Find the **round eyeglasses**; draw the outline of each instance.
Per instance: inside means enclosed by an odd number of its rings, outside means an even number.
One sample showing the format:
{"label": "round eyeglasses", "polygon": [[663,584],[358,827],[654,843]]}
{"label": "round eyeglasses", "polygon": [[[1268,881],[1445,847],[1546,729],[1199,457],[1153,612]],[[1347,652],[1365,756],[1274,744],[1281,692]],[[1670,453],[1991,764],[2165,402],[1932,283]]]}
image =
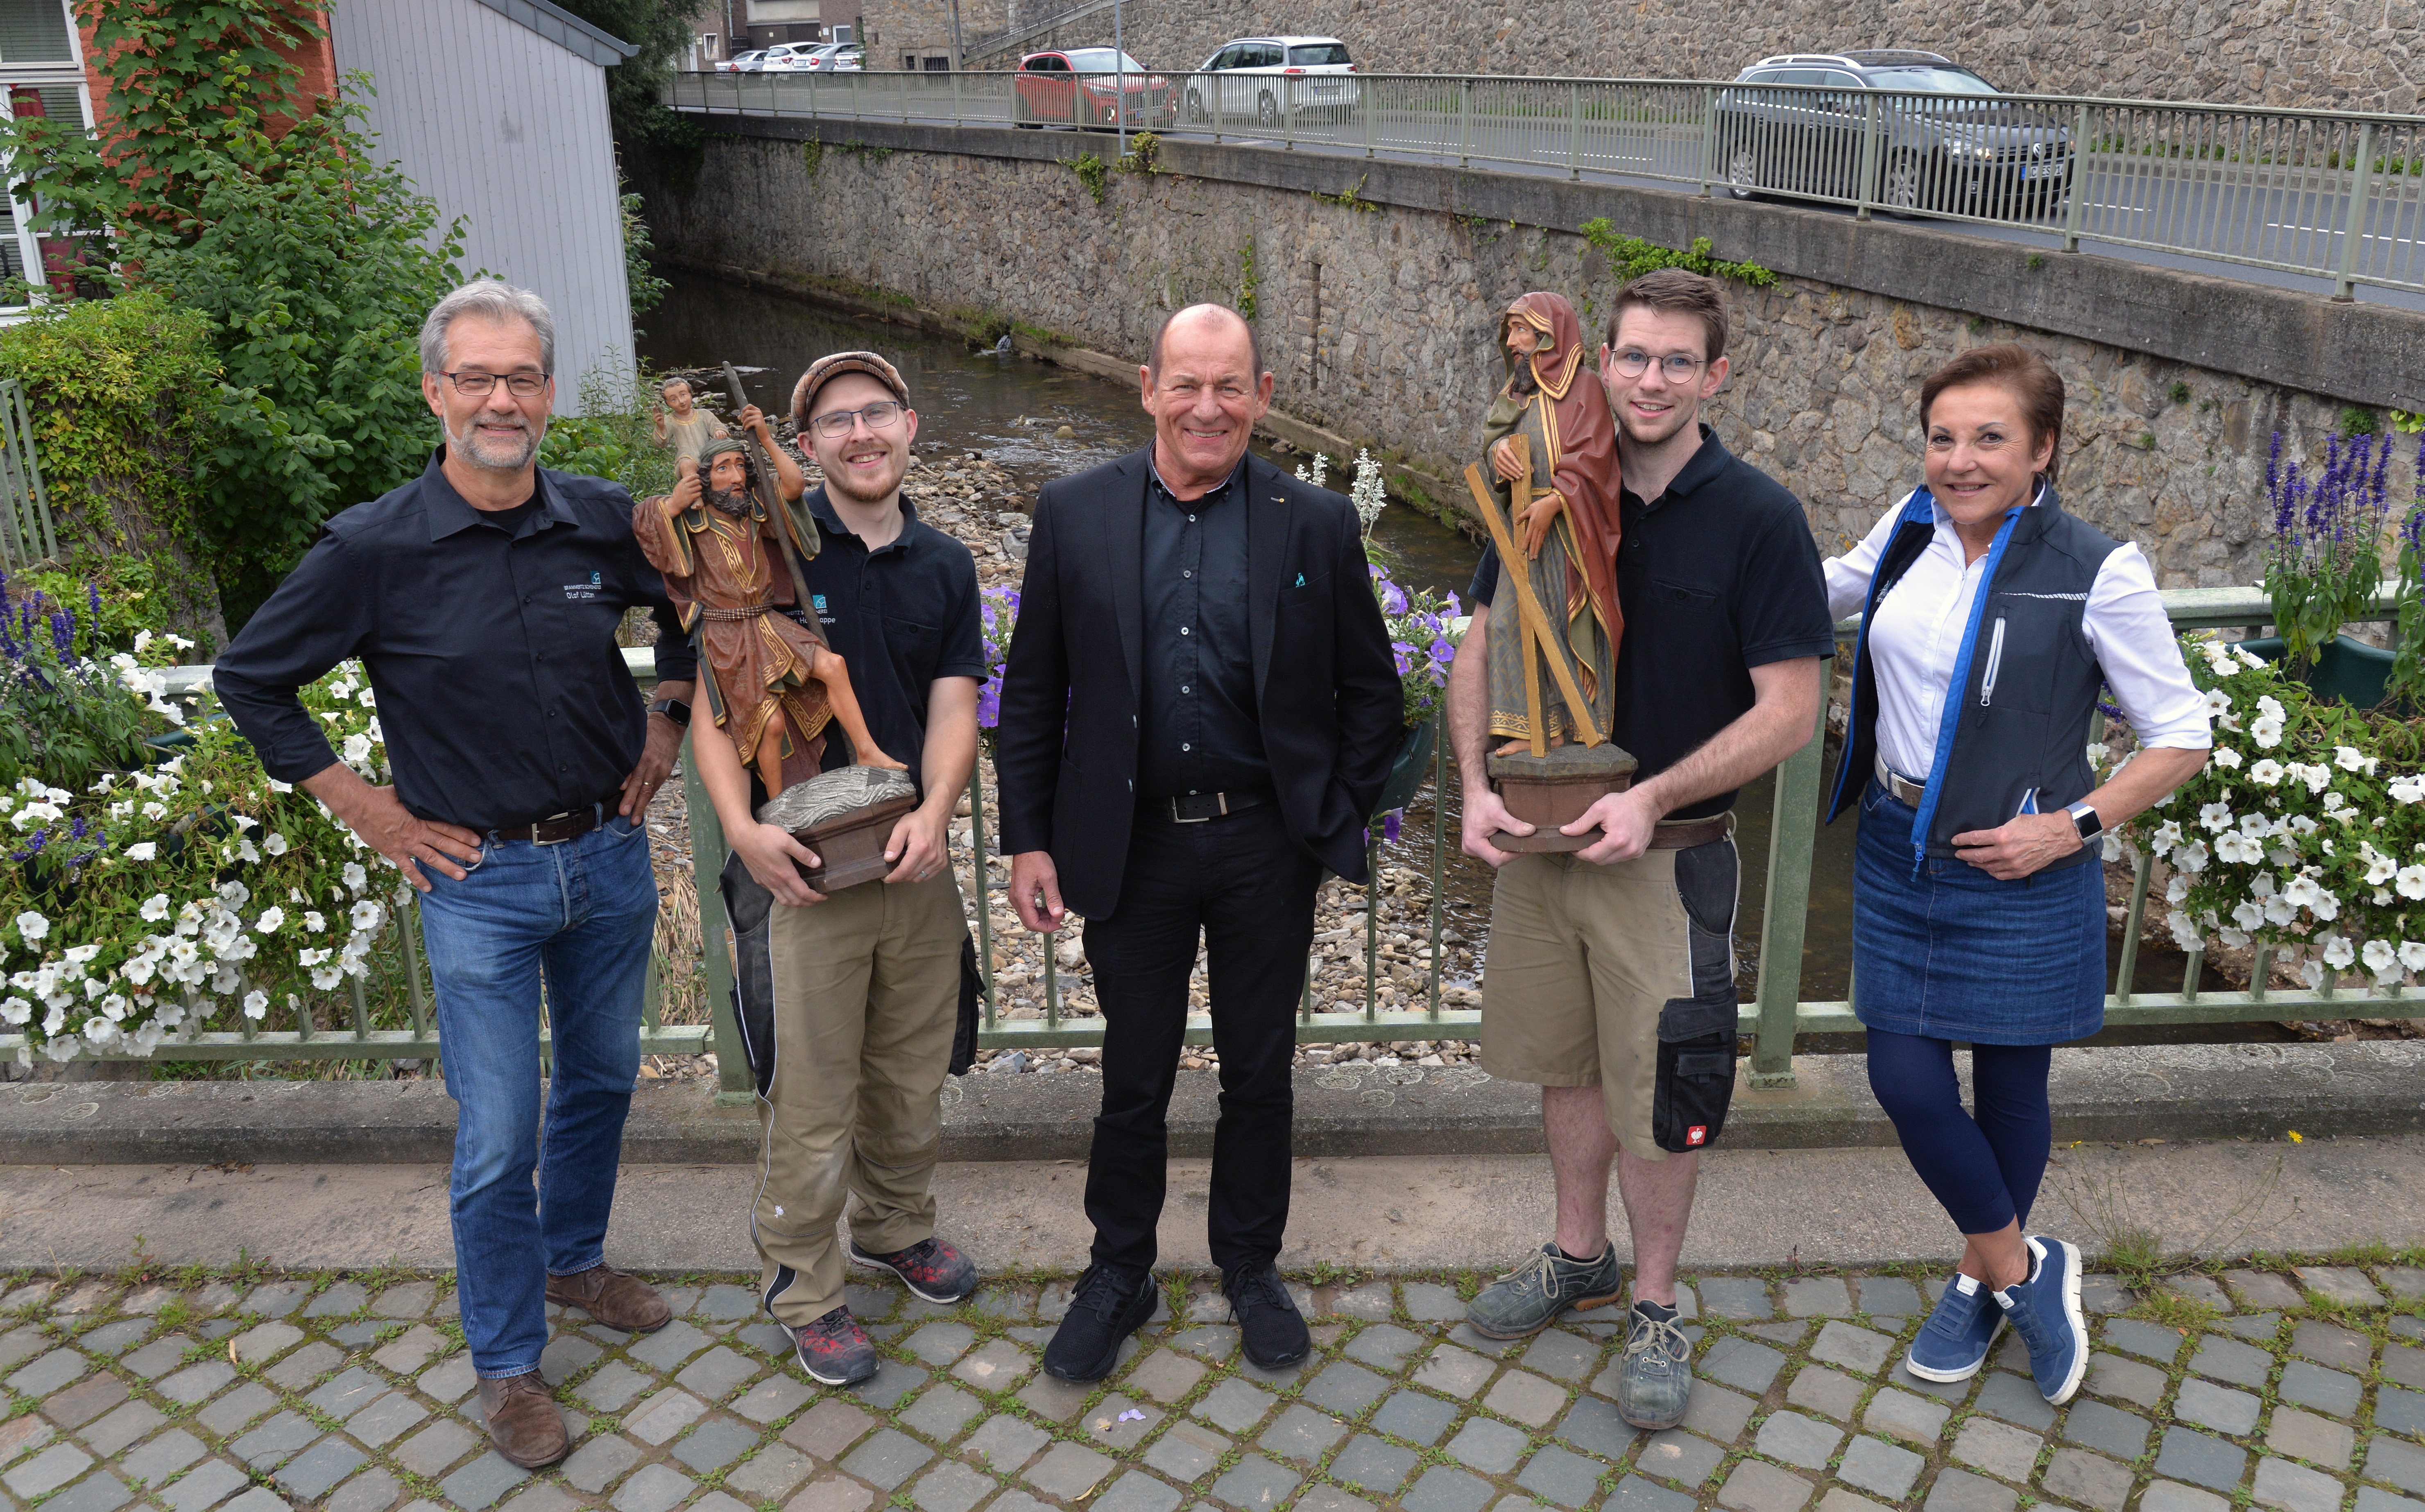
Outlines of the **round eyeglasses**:
{"label": "round eyeglasses", "polygon": [[882,429],[897,423],[907,407],[894,401],[878,401],[857,410],[829,412],[812,417],[811,424],[817,434],[826,439],[838,440],[847,436],[853,429],[855,421],[863,419],[871,430]]}
{"label": "round eyeglasses", "polygon": [[[1663,375],[1669,381],[1681,382],[1689,380],[1705,363],[1705,360],[1678,353],[1672,353],[1656,360]],[[1624,378],[1638,378],[1646,374],[1653,362],[1651,355],[1634,347],[1613,354],[1614,370]]]}

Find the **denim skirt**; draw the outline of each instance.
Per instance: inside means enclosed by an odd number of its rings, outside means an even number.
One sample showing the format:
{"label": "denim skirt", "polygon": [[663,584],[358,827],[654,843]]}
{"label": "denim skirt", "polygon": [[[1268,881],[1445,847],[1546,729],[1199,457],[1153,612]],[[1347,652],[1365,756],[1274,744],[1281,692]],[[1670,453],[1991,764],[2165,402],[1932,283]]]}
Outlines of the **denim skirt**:
{"label": "denim skirt", "polygon": [[1855,1015],[1870,1029],[1996,1046],[2051,1044],[2090,1036],[2102,1027],[2107,978],[2107,919],[2103,866],[2092,861],[2005,882],[1961,860],[1929,858],[1915,875],[1910,835],[1917,813],[1872,780],[1864,794],[1856,848],[1853,942]]}

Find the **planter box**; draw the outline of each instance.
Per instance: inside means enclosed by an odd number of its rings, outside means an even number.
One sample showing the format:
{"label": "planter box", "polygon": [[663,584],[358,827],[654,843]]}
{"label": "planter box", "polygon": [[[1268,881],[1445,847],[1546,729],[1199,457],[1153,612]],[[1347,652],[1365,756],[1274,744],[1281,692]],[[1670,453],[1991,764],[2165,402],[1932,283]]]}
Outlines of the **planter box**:
{"label": "planter box", "polygon": [[[2394,660],[2394,653],[2367,644],[2341,634],[2322,648],[2302,680],[2319,696],[2335,699],[2356,708],[2372,709],[2382,702],[2386,680]],[[2277,636],[2248,639],[2239,643],[2252,654],[2270,662],[2279,661],[2285,653],[2284,642]]]}
{"label": "planter box", "polygon": [[1429,719],[1409,728],[1373,810],[1375,816],[1405,808],[1421,789],[1430,775],[1437,721]]}

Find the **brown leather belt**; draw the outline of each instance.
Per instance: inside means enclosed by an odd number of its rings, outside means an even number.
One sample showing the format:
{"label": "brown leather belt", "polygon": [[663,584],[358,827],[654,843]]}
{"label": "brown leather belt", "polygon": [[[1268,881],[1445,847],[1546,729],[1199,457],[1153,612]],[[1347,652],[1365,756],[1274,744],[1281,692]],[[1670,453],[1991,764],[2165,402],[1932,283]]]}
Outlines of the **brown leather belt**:
{"label": "brown leather belt", "polygon": [[502,841],[524,841],[542,845],[558,844],[579,838],[602,827],[607,816],[618,812],[618,803],[610,799],[527,823],[491,827],[486,832],[494,834]]}
{"label": "brown leather belt", "polygon": [[1647,848],[1654,850],[1672,850],[1691,848],[1726,838],[1735,828],[1735,817],[1730,811],[1720,814],[1689,821],[1659,821]]}

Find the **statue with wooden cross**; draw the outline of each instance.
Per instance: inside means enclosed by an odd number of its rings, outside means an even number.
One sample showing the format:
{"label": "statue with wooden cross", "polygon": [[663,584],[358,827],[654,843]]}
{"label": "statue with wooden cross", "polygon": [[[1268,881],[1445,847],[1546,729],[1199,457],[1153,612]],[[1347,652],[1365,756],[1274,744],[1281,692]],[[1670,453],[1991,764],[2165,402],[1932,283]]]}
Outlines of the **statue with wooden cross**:
{"label": "statue with wooden cross", "polygon": [[1620,528],[1615,497],[1617,427],[1599,386],[1587,373],[1581,323],[1568,301],[1552,292],[1519,296],[1502,315],[1500,332],[1510,375],[1485,418],[1485,442],[1491,476],[1469,465],[1466,475],[1502,562],[1487,640],[1491,735],[1504,740],[1488,757],[1489,775],[1512,814],[1536,826],[1530,837],[1500,833],[1492,843],[1508,851],[1580,850],[1601,838],[1598,829],[1574,837],[1556,833],[1602,795],[1628,786],[1636,761],[1608,741],[1624,620],[1614,584]]}

